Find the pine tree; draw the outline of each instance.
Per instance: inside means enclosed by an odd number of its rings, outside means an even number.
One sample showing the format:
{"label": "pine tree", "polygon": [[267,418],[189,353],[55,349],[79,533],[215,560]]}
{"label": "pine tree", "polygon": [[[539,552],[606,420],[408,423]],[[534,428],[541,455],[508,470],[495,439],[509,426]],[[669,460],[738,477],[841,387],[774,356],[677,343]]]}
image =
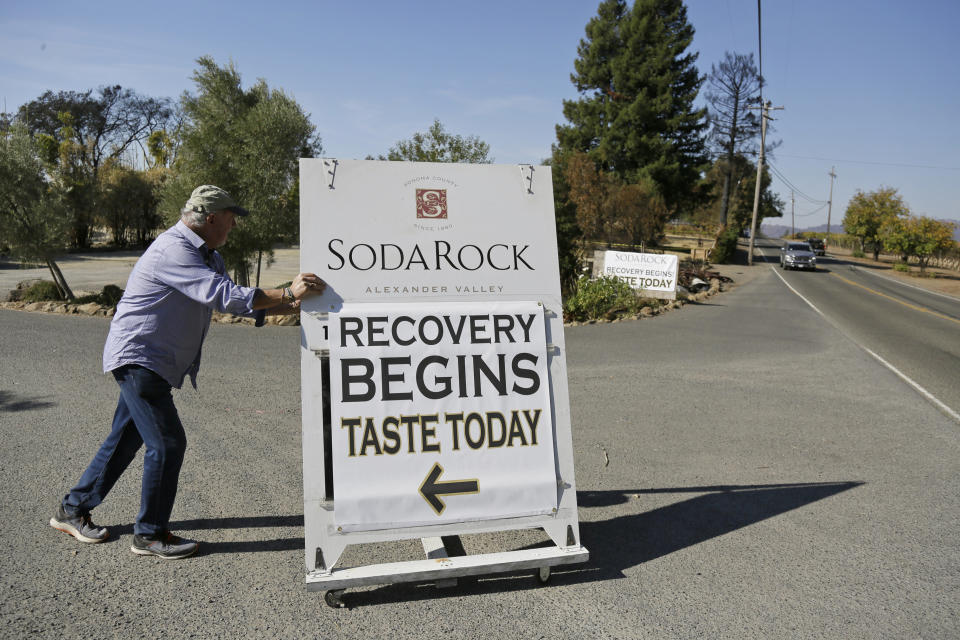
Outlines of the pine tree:
{"label": "pine tree", "polygon": [[706,126],[704,109],[695,109],[693,104],[703,80],[695,66],[697,54],[687,52],[695,31],[687,21],[686,8],[681,0],[637,0],[631,9],[623,0],[604,0],[599,6],[597,15],[586,25],[586,38],[580,42],[571,80],[582,96],[579,100],[564,102],[564,115],[570,124],[557,126],[559,151],[586,151],[602,170],[615,173],[623,182],[634,183],[650,179],[658,187],[669,209],[673,210],[690,197],[701,167],[705,163],[703,133]]}

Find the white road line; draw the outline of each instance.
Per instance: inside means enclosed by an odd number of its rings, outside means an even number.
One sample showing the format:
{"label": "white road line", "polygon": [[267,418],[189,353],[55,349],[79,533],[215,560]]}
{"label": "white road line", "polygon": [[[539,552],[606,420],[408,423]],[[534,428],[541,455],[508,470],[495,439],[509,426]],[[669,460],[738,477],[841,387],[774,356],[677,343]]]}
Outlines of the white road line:
{"label": "white road line", "polygon": [[921,395],[949,417],[960,423],[960,415],[882,357],[857,341],[827,316],[809,300],[801,294],[793,287],[777,272],[775,268],[771,266],[771,271],[795,294],[799,297],[817,313],[831,324],[858,346],[895,374]]}
{"label": "white road line", "polygon": [[860,273],[865,273],[885,280],[894,283],[920,291],[945,298],[955,302],[960,302],[960,298],[939,292],[933,291],[907,283],[901,281],[897,279],[882,275],[869,270],[859,269],[856,265],[852,265],[852,269]]}
{"label": "white road line", "polygon": [[754,244],[753,248],[754,254],[758,254],[760,258],[762,258],[764,263],[768,262],[767,257],[765,254],[759,252],[759,245],[755,244]]}

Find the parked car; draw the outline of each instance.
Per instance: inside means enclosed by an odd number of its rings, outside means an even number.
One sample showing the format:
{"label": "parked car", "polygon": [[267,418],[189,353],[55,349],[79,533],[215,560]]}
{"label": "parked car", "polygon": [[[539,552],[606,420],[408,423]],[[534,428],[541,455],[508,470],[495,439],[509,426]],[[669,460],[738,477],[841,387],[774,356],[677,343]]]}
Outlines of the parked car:
{"label": "parked car", "polygon": [[821,256],[825,256],[825,243],[823,239],[819,238],[810,238],[806,240],[809,245],[816,255]]}
{"label": "parked car", "polygon": [[816,270],[816,256],[810,245],[806,242],[787,241],[780,251],[780,266],[784,269],[809,269]]}

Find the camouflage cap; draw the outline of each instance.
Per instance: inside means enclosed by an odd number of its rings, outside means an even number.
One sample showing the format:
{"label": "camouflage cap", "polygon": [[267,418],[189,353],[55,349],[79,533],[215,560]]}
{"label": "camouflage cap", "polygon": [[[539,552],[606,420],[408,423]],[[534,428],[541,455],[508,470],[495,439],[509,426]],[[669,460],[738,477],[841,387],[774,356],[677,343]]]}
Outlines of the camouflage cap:
{"label": "camouflage cap", "polygon": [[194,190],[184,207],[200,213],[212,213],[225,210],[244,217],[249,214],[247,210],[237,205],[230,195],[224,190],[213,185],[201,185]]}

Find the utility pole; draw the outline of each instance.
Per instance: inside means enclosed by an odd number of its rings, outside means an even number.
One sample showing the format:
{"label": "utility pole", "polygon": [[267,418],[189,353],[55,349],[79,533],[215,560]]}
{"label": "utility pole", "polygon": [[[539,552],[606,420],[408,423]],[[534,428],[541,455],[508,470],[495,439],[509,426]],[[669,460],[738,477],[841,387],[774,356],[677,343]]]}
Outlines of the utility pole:
{"label": "utility pole", "polygon": [[776,107],[772,107],[769,100],[762,106],[761,141],[760,150],[758,160],[755,193],[749,242],[748,257],[748,266],[752,266],[753,262],[753,253],[760,194],[761,192],[762,172],[765,155],[765,137],[767,122],[770,118],[769,113],[770,110],[783,110],[784,106]]}
{"label": "utility pole", "polygon": [[825,249],[828,244],[829,246],[831,227],[832,199],[833,182],[836,177],[835,171],[835,167],[832,167],[830,174],[831,179],[830,184],[830,193],[828,201],[828,214],[827,231],[825,243]]}
{"label": "utility pole", "polygon": [[791,238],[794,238],[796,234],[795,229],[795,211],[794,204],[795,206],[794,194],[793,190],[791,190]]}

